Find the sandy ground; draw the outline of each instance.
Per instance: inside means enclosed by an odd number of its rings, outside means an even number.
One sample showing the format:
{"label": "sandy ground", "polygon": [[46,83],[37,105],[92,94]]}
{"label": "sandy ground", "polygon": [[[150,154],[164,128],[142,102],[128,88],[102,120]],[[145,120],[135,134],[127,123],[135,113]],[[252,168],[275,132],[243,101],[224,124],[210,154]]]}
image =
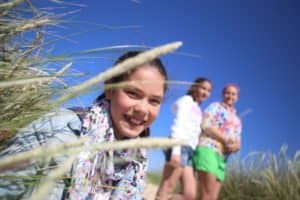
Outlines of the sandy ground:
{"label": "sandy ground", "polygon": [[158,187],[159,186],[149,183],[147,183],[147,185],[145,189],[144,194],[143,196],[145,200],[153,200],[155,199],[155,195],[157,191]]}

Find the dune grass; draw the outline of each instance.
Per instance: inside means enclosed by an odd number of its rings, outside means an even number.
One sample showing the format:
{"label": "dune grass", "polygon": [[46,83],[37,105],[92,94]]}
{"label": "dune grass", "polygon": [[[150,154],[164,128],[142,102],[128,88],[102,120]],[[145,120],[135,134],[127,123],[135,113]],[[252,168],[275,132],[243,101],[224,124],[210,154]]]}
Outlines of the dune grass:
{"label": "dune grass", "polygon": [[[251,153],[242,160],[238,155],[234,155],[230,160],[228,164],[227,175],[220,194],[220,199],[231,200],[267,200],[265,199],[274,200],[295,200],[300,199],[300,151],[296,152],[293,157],[289,157],[286,151],[287,147],[283,146],[279,153],[263,152],[264,151]],[[161,179],[161,172],[156,171],[148,173],[148,180],[150,183],[158,185]]]}
{"label": "dune grass", "polygon": [[[57,24],[57,21],[54,16],[49,13],[40,13],[29,1],[15,0],[0,4],[0,54],[0,141],[3,141],[14,134],[22,127],[40,116],[50,109],[45,106],[51,97],[59,88],[52,85],[54,77],[59,78],[49,63],[42,63],[36,64],[41,58],[43,51],[43,45],[45,41],[45,36],[46,30],[43,28]],[[25,82],[20,80],[30,80],[44,77],[53,77],[45,81]]]}
{"label": "dune grass", "polygon": [[269,152],[255,152],[250,154],[246,158],[242,160],[235,156],[228,166],[228,173],[221,194],[221,199],[272,199],[276,200],[283,199],[300,199],[300,151],[297,151],[292,158],[287,155],[287,147],[283,146],[277,154]]}

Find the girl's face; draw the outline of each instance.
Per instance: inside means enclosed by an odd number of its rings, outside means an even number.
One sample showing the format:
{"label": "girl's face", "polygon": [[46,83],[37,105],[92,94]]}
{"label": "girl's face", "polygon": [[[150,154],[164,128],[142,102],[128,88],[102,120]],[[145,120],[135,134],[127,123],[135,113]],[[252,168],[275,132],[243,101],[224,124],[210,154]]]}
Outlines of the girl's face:
{"label": "girl's face", "polygon": [[164,94],[164,78],[158,70],[154,67],[148,64],[144,64],[144,65],[138,68],[134,71],[124,80],[128,84],[124,87],[106,91],[106,98],[110,100],[110,111],[112,118],[114,126],[116,137],[120,139],[125,137],[132,138],[136,137],[144,131],[156,118],[159,113]]}
{"label": "girl's face", "polygon": [[208,81],[203,81],[205,82],[201,82],[195,91],[193,95],[194,100],[199,103],[201,103],[207,99],[210,95],[211,94],[212,84]]}
{"label": "girl's face", "polygon": [[223,94],[223,102],[227,105],[231,107],[233,107],[236,102],[237,102],[238,98],[238,92],[239,94],[238,88],[237,88],[233,86],[228,86],[225,90]]}

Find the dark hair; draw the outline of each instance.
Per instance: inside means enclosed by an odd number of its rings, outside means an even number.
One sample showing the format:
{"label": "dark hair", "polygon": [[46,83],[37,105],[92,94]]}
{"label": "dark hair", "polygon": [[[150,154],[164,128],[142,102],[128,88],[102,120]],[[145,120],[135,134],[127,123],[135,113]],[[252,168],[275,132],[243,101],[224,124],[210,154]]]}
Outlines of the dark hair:
{"label": "dark hair", "polygon": [[[164,91],[166,92],[168,87],[167,86],[168,77],[167,74],[166,70],[162,62],[159,58],[156,58],[152,60],[145,63],[148,64],[156,68],[164,78],[165,80],[164,87]],[[105,82],[105,84],[112,84],[121,82],[132,73],[138,68],[136,68],[131,70],[130,70],[117,76],[113,77]],[[129,51],[119,57],[116,61],[115,64],[116,65],[124,61],[129,58],[132,58],[136,56],[141,53],[143,52],[141,51]],[[151,129],[147,128],[139,135],[142,137],[148,137],[150,134],[150,130]],[[105,94],[103,92],[97,99],[96,101],[98,101],[104,98],[105,98]]]}
{"label": "dark hair", "polygon": [[209,82],[212,86],[212,81],[207,78],[203,77],[197,77],[199,78],[195,79],[193,83],[190,87],[187,93],[189,95],[193,97],[194,92],[196,91],[198,86],[202,83],[205,82]]}
{"label": "dark hair", "polygon": [[[166,82],[164,84],[164,91],[168,90],[167,89],[167,84],[168,78],[167,73],[164,66],[159,58],[156,58],[152,60],[147,62],[146,63],[156,68],[161,74],[165,79]],[[135,71],[135,69],[133,69],[114,77],[109,80],[106,81],[106,83],[117,83],[122,81],[129,75]],[[143,52],[141,51],[130,51],[126,53],[119,57],[115,63],[115,65],[116,65],[126,60],[126,59],[134,57]]]}

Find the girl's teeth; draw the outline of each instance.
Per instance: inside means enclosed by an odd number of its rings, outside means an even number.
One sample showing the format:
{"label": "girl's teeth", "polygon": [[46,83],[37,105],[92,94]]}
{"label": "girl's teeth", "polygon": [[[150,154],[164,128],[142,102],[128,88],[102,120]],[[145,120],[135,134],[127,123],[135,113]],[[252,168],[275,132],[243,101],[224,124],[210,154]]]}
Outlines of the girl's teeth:
{"label": "girl's teeth", "polygon": [[131,117],[130,122],[137,125],[141,124],[141,122],[142,121],[138,120],[132,118]]}

